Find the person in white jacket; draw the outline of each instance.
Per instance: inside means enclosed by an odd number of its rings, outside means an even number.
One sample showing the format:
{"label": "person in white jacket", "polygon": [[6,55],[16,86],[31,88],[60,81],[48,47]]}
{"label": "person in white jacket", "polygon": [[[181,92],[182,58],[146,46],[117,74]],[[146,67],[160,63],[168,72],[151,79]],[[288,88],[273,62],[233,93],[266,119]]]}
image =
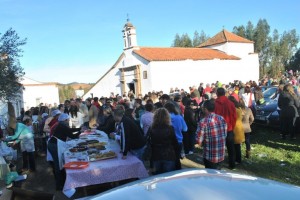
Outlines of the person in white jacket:
{"label": "person in white jacket", "polygon": [[84,126],[88,127],[89,123],[89,113],[88,109],[86,105],[81,102],[83,101],[79,98],[76,99],[76,104],[78,108],[78,110],[81,115],[80,117],[83,118],[79,121],[82,121],[84,125]]}
{"label": "person in white jacket", "polygon": [[247,86],[246,85],[244,94],[242,94],[242,98],[245,104],[248,108],[251,108],[253,104],[254,102],[255,104],[255,98],[254,93],[252,93],[250,88],[251,87]]}

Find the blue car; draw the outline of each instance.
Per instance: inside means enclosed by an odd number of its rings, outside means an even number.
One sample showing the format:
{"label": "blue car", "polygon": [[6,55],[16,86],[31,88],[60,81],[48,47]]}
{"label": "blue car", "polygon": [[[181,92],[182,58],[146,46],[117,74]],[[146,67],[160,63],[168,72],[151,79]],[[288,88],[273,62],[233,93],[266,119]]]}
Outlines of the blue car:
{"label": "blue car", "polygon": [[278,88],[276,87],[271,87],[267,89],[263,92],[263,93],[265,101],[263,104],[259,105],[256,106],[256,111],[255,122],[257,123],[275,126],[279,126],[279,114],[277,110],[278,110]]}
{"label": "blue car", "polygon": [[82,200],[110,200],[114,199],[131,200],[197,200],[201,199],[216,200],[247,200],[260,199],[264,200],[271,199],[280,199],[298,200],[300,196],[300,188],[296,186],[247,175],[238,174],[215,170],[207,169],[184,169],[186,170],[175,171],[150,177],[149,178],[133,182],[117,188],[108,191],[95,196],[82,198]]}

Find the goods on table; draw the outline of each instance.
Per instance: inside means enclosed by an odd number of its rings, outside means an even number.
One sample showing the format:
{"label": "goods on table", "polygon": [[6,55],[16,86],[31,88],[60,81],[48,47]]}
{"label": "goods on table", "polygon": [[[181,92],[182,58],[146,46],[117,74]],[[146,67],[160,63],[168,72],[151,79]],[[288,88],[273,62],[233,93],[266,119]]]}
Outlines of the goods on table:
{"label": "goods on table", "polygon": [[81,142],[76,145],[80,146],[87,146],[89,144],[86,142]]}
{"label": "goods on table", "polygon": [[112,151],[108,151],[108,152],[93,154],[89,155],[89,160],[91,161],[95,161],[109,159],[117,157],[117,154],[116,153]]}
{"label": "goods on table", "polygon": [[89,144],[93,144],[98,143],[100,142],[97,140],[92,139],[90,140],[85,141]]}
{"label": "goods on table", "polygon": [[73,153],[76,152],[80,152],[88,150],[87,149],[87,147],[81,146],[76,146],[68,150]]}
{"label": "goods on table", "polygon": [[75,162],[70,162],[65,164],[64,167],[66,169],[83,169],[88,167],[89,166],[89,162],[86,162],[79,161]]}
{"label": "goods on table", "polygon": [[94,144],[89,144],[87,145],[89,149],[90,148],[96,148],[100,150],[105,150],[106,149],[104,144],[102,143],[92,143]]}

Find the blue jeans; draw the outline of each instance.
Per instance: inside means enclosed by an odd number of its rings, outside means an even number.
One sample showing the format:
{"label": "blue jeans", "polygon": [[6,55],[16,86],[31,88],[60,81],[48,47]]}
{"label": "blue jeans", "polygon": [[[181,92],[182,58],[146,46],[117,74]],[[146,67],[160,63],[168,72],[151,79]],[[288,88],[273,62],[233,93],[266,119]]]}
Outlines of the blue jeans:
{"label": "blue jeans", "polygon": [[131,153],[135,156],[142,161],[143,161],[143,157],[146,146],[143,147],[139,149],[130,150]]}
{"label": "blue jeans", "polygon": [[175,170],[175,161],[159,160],[157,161],[153,161],[153,165],[155,170],[155,174],[159,174]]}

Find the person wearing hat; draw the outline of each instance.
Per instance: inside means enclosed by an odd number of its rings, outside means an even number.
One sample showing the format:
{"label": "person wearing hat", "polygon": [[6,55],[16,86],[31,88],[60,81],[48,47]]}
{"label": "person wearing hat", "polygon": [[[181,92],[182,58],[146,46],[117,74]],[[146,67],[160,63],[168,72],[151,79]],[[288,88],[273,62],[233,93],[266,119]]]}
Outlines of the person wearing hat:
{"label": "person wearing hat", "polygon": [[110,99],[106,99],[105,105],[111,107],[112,109],[112,104],[111,106],[112,100]]}
{"label": "person wearing hat", "polygon": [[[71,138],[74,139],[79,137],[81,128],[70,128],[69,126],[69,122],[70,116],[65,113],[61,113],[58,118],[58,122],[57,126],[53,129],[53,134],[48,143],[48,149],[53,159],[55,177],[56,185],[56,189],[58,190],[62,190],[64,185],[65,179],[65,173],[63,169],[63,153],[66,149],[67,147],[66,142],[67,138]],[[73,133],[73,132],[78,132],[74,134]]]}
{"label": "person wearing hat", "polygon": [[58,118],[61,113],[57,108],[55,111],[54,109],[51,113],[51,117],[49,117],[46,119],[45,124],[43,130],[46,134],[47,136],[51,136],[51,127],[58,122]]}
{"label": "person wearing hat", "polygon": [[[52,136],[53,130],[56,126],[58,122],[58,118],[61,113],[60,110],[56,109],[51,112],[51,116],[47,118],[45,122],[43,131],[47,134],[46,135],[47,146],[49,141],[51,136]],[[46,159],[52,167],[54,172],[54,170],[53,159],[47,147],[46,155]]]}

